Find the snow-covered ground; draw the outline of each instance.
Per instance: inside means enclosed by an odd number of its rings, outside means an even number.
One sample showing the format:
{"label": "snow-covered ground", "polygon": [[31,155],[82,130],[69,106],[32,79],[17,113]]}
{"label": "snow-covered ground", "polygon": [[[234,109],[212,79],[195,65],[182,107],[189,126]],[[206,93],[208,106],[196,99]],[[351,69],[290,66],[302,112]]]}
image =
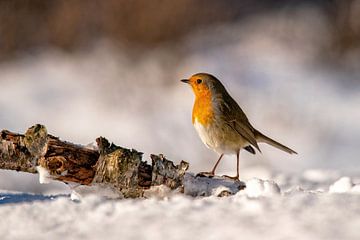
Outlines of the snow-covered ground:
{"label": "snow-covered ground", "polygon": [[[115,48],[105,40],[87,51],[70,55],[54,50],[47,50],[33,56],[27,55],[14,61],[0,64],[0,128],[22,132],[35,123],[45,124],[50,133],[72,142],[86,145],[102,135],[118,145],[143,151],[145,160],[152,153],[164,153],[168,158],[177,162],[183,159],[190,162],[190,171],[195,172],[209,170],[218,157],[202,144],[191,124],[191,111],[193,96],[190,89],[178,81],[196,72],[209,72],[218,76],[243,108],[256,128],[296,150],[300,154],[290,156],[268,146],[260,145],[263,154],[252,155],[245,152],[241,154],[240,178],[246,182],[247,188],[230,197],[193,197],[176,194],[164,199],[108,200],[96,195],[82,196],[80,202],[71,200],[69,188],[61,183],[40,185],[36,175],[0,170],[0,225],[0,239],[252,239],[360,239],[360,196],[359,192],[360,176],[359,158],[360,154],[360,86],[347,84],[359,78],[359,51],[342,58],[352,70],[351,74],[335,66],[330,67],[320,62],[318,49],[326,47],[328,37],[326,24],[319,13],[314,10],[293,12],[288,16],[258,16],[240,24],[215,27],[193,35],[177,46],[166,46],[143,54],[139,57],[128,57],[121,48]],[[235,171],[235,156],[226,156],[219,167],[219,174],[233,175]],[[202,190],[215,195],[227,187],[209,190],[201,184]]]}
{"label": "snow-covered ground", "polygon": [[[114,200],[105,199],[96,195],[89,195],[82,197],[80,201],[72,201],[69,195],[44,196],[0,191],[0,229],[1,239],[7,240],[22,239],[128,239],[269,239],[350,239],[356,240],[360,238],[360,233],[357,229],[360,225],[360,185],[352,179],[344,177],[329,185],[318,186],[318,188],[304,190],[301,186],[294,186],[289,189],[279,187],[274,181],[267,181],[254,178],[246,181],[247,187],[234,195],[225,197],[212,196],[195,198],[177,193],[161,199],[156,197],[133,200],[128,199]],[[325,172],[316,171],[315,175],[322,177],[324,181],[332,178],[324,179]],[[311,185],[311,180],[305,180]],[[215,190],[213,194],[220,192]],[[200,187],[199,192],[204,190]]]}

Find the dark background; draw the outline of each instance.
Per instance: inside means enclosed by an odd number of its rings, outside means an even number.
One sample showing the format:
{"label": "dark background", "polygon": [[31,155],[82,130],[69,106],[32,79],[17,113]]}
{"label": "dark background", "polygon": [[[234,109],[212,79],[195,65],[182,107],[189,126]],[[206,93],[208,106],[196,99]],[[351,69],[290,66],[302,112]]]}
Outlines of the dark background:
{"label": "dark background", "polygon": [[48,47],[54,47],[69,52],[86,49],[99,39],[106,38],[121,46],[134,47],[145,50],[166,44],[175,44],[182,41],[184,37],[200,29],[210,27],[215,25],[246,21],[248,17],[273,13],[279,14],[304,7],[316,8],[325,18],[330,29],[330,37],[326,46],[320,52],[323,58],[339,63],[343,55],[359,47],[360,29],[359,17],[360,13],[358,1],[354,0],[343,1],[339,0],[290,1],[284,0],[271,1],[261,0],[256,1],[246,0],[226,0],[222,1],[210,0],[151,1],[135,0],[131,1],[123,0],[94,0],[84,1],[80,0],[68,1],[52,0],[48,1],[38,0],[2,0],[0,4],[0,55],[2,60],[6,60],[22,53],[35,52]]}

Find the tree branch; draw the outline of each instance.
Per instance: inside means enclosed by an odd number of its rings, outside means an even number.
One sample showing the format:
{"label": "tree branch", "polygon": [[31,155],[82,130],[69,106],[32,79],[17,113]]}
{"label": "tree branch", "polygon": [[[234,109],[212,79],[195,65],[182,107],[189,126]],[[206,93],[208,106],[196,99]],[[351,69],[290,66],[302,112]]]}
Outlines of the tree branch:
{"label": "tree branch", "polygon": [[33,173],[37,173],[36,167],[40,166],[46,169],[49,173],[51,178],[65,183],[72,182],[84,185],[98,184],[102,184],[116,189],[122,193],[124,197],[141,197],[146,189],[155,186],[163,184],[172,189],[176,189],[182,187],[184,175],[190,164],[183,161],[178,165],[168,160],[162,155],[151,155],[152,165],[147,164],[142,158],[142,153],[137,151],[124,148],[109,143],[107,139],[100,137],[96,139],[98,150],[91,149],[83,146],[63,141],[58,138],[48,134],[45,126],[38,124],[28,129],[24,135],[15,133],[5,130],[1,131],[0,140],[0,169],[6,169]]}

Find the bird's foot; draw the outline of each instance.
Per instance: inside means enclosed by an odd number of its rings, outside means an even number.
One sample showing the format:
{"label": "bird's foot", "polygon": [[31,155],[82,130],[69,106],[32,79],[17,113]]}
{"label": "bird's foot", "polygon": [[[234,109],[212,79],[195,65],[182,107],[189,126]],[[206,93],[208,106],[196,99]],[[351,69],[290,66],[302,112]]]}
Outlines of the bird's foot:
{"label": "bird's foot", "polygon": [[198,173],[197,173],[195,177],[204,177],[213,178],[215,176],[214,172],[200,172]]}
{"label": "bird's foot", "polygon": [[240,181],[238,174],[237,176],[233,176],[223,175],[222,177],[237,181]]}

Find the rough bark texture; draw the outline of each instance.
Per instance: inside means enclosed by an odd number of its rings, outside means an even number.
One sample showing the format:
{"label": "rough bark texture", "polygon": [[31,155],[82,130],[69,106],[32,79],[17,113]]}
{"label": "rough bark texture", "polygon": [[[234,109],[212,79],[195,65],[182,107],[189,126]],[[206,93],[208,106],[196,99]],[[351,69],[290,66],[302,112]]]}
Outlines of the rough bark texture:
{"label": "rough bark texture", "polygon": [[152,185],[154,186],[164,184],[170,188],[171,189],[175,189],[182,186],[183,184],[183,177],[186,171],[189,167],[188,163],[184,161],[181,161],[180,164],[175,166],[173,162],[166,159],[162,154],[158,155],[151,154],[152,164],[153,169],[152,174]]}
{"label": "rough bark texture", "polygon": [[6,130],[2,130],[0,138],[0,159],[1,157],[0,166],[1,169],[8,169],[12,170],[28,172],[32,173],[36,173],[36,170],[33,164],[33,158],[30,153],[26,148],[24,140],[25,136],[23,135],[13,133]]}
{"label": "rough bark texture", "polygon": [[6,130],[2,131],[0,137],[0,169],[7,169],[32,173],[36,173],[36,166],[40,166],[48,170],[51,178],[65,182],[72,182],[86,185],[95,184],[101,184],[112,187],[120,191],[124,197],[139,197],[143,196],[144,190],[150,187],[163,184],[173,189],[181,187],[184,175],[188,167],[188,163],[182,161],[179,165],[175,165],[162,155],[151,155],[152,165],[147,164],[142,158],[142,153],[135,150],[126,149],[109,143],[105,138],[101,137],[97,139],[98,150],[90,149],[80,145],[76,145],[68,142],[62,141],[58,138],[48,134],[45,126],[37,124],[26,131],[25,135],[13,133]]}
{"label": "rough bark texture", "polygon": [[97,151],[85,148],[85,147],[61,141],[60,139],[48,134],[44,126],[38,124],[29,128],[25,135],[13,133],[6,130],[2,130],[0,138],[0,168],[20,171],[32,173],[36,173],[36,166],[42,166],[48,170],[52,178],[66,182],[74,182],[82,184],[90,184],[95,174],[93,167],[96,163],[99,155]]}
{"label": "rough bark texture", "polygon": [[96,166],[96,173],[93,182],[96,183],[107,183],[112,184],[115,188],[120,190],[124,197],[137,197],[142,196],[143,188],[148,187],[145,183],[139,184],[143,180],[139,176],[139,170],[140,166],[144,166],[145,163],[141,161],[142,153],[138,152],[134,150],[125,149],[110,143],[104,138],[101,137],[97,139],[100,155],[99,159]]}

